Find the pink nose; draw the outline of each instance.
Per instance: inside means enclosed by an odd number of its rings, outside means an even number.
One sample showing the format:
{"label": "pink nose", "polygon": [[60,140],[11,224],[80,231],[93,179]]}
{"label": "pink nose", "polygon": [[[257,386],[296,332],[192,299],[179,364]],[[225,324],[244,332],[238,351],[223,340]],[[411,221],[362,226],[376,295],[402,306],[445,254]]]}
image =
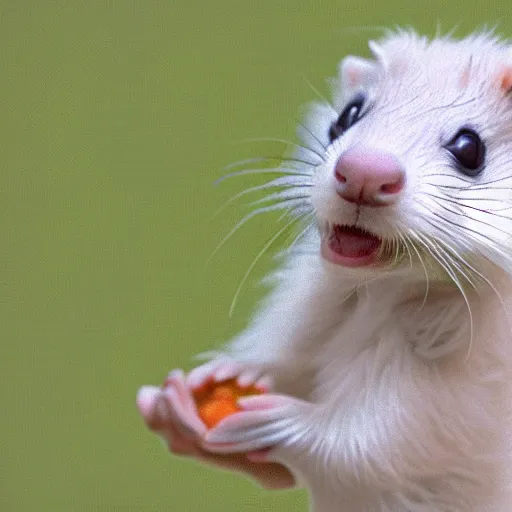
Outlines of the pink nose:
{"label": "pink nose", "polygon": [[370,148],[357,147],[349,150],[340,156],[335,166],[334,173],[336,180],[336,192],[346,201],[360,205],[384,206],[394,202],[405,185],[405,173],[397,159],[391,154],[381,150]]}

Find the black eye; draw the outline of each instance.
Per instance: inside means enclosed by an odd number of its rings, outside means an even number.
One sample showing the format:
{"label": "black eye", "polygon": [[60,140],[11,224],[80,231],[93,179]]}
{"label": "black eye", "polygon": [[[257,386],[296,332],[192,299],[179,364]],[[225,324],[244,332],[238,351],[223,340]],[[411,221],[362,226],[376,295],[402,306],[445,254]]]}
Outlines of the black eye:
{"label": "black eye", "polygon": [[486,149],[484,144],[477,133],[468,129],[461,129],[456,135],[449,144],[445,147],[453,156],[458,162],[461,172],[469,176],[477,176],[482,170],[485,158]]}
{"label": "black eye", "polygon": [[365,100],[365,96],[361,94],[357,96],[344,108],[336,122],[332,124],[329,130],[329,138],[331,143],[340,136],[360,119],[361,110]]}

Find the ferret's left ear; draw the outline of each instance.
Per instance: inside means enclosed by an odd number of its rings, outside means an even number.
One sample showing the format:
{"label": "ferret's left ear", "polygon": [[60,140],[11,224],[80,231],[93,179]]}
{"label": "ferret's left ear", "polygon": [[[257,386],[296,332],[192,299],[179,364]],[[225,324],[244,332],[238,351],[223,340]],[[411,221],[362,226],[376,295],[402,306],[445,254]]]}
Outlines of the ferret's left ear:
{"label": "ferret's left ear", "polygon": [[339,74],[344,95],[345,96],[352,94],[356,90],[365,88],[371,85],[377,78],[377,64],[373,61],[354,56],[346,56],[341,62],[339,68]]}

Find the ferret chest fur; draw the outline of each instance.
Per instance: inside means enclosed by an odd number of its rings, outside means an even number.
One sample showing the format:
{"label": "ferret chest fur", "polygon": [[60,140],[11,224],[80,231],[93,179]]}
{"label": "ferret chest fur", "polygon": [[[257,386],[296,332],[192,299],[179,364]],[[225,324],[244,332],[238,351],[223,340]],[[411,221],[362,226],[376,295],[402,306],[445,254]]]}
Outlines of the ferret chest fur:
{"label": "ferret chest fur", "polygon": [[[457,291],[446,289],[446,283],[431,283],[425,300],[425,282],[404,283],[401,278],[390,278],[366,285],[355,285],[345,292],[346,298],[340,307],[340,323],[323,334],[322,349],[311,356],[316,370],[314,396],[317,401],[327,400],[334,395],[344,396],[344,401],[347,405],[379,391],[379,386],[385,386],[386,375],[396,377],[408,371],[407,366],[418,364],[433,365],[434,360],[452,355],[459,349],[458,357],[463,357],[462,347],[466,347],[470,334],[470,320],[466,303]],[[473,310],[479,306],[475,302]],[[387,385],[393,385],[393,379]]]}

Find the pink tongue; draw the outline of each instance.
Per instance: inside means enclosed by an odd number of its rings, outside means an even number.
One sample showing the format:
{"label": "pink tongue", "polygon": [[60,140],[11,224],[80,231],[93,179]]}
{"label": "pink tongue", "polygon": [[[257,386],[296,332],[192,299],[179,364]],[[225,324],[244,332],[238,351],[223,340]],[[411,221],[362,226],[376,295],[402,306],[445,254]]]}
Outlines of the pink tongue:
{"label": "pink tongue", "polygon": [[369,256],[376,252],[380,248],[381,240],[377,237],[361,231],[339,226],[335,226],[329,242],[330,249],[342,256],[355,258]]}

